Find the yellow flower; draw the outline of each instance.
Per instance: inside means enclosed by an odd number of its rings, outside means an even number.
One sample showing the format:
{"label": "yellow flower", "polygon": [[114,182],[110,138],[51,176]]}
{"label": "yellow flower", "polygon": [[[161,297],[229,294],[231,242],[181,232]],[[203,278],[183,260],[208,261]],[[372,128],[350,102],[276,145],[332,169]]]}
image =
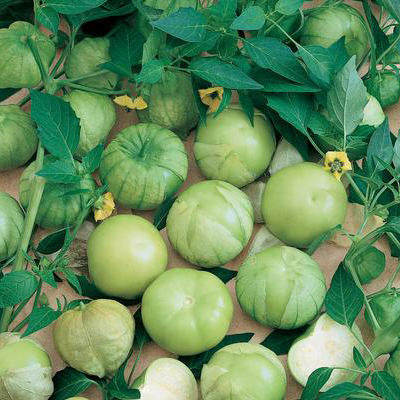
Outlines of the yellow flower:
{"label": "yellow flower", "polygon": [[217,111],[222,100],[224,91],[223,87],[212,87],[210,88],[205,89],[201,89],[200,88],[199,93],[202,103],[209,106],[209,111],[213,112]]}
{"label": "yellow flower", "polygon": [[115,205],[113,196],[111,192],[107,192],[98,199],[95,204],[95,208],[94,213],[95,221],[103,220],[109,217],[112,213],[115,208]]}
{"label": "yellow flower", "polygon": [[330,151],[326,153],[325,158],[324,169],[331,172],[337,180],[340,180],[342,174],[346,171],[352,170],[352,166],[349,160],[346,152],[340,152]]}
{"label": "yellow flower", "polygon": [[131,97],[127,96],[129,95],[125,95],[123,96],[119,96],[114,98],[114,102],[119,105],[131,109],[135,109],[142,110],[147,108],[148,106],[144,99],[140,96],[136,97],[133,101]]}

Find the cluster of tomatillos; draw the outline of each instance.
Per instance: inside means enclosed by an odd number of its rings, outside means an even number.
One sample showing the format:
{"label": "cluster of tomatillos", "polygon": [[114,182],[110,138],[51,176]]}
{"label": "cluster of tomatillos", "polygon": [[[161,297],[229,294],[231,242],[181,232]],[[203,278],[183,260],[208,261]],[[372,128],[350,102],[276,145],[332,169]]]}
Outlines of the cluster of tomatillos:
{"label": "cluster of tomatillos", "polygon": [[[105,296],[129,300],[142,298],[141,310],[144,327],[154,342],[167,351],[180,356],[196,355],[211,349],[222,341],[231,326],[234,308],[230,292],[220,278],[204,269],[225,265],[241,254],[249,243],[256,223],[262,223],[280,244],[249,255],[240,266],[235,285],[236,296],[242,310],[261,325],[281,329],[294,329],[312,323],[305,333],[294,342],[288,356],[289,369],[296,380],[304,387],[310,374],[320,366],[353,367],[353,347],[361,348],[349,329],[335,322],[326,314],[320,314],[327,290],[324,276],[317,262],[302,250],[321,234],[344,222],[347,208],[347,193],[342,183],[317,163],[305,162],[298,151],[284,139],[277,143],[273,126],[265,114],[255,109],[253,124],[239,104],[231,104],[218,114],[207,114],[207,123],[198,125],[193,150],[196,164],[206,180],[193,184],[180,193],[167,214],[166,232],[173,249],[187,262],[199,268],[168,268],[168,248],[156,227],[141,216],[113,215],[95,228],[87,243],[89,274],[94,284]],[[188,176],[188,156],[183,140],[199,120],[189,73],[167,72],[161,82],[141,87],[141,94],[150,107],[137,113],[142,122],[123,129],[105,148],[99,169],[99,176],[119,205],[137,210],[153,210],[178,192]],[[135,322],[129,309],[115,300],[104,299],[92,301],[65,312],[56,321],[53,334],[55,347],[64,361],[76,370],[101,378],[112,377],[128,356],[135,337]],[[285,398],[286,378],[284,367],[275,353],[256,343],[237,343],[220,348],[202,368],[200,384],[203,400],[245,399],[280,400]],[[0,400],[46,400],[52,395],[51,362],[45,350],[37,343],[16,333],[1,333],[0,338]],[[161,358],[151,363],[133,385],[145,400],[198,400],[197,382],[189,368],[174,358]],[[0,31],[0,47],[7,52],[19,52],[30,72],[15,69],[12,73],[1,66],[6,56],[0,57],[0,87],[32,87],[40,83],[40,72],[23,38],[33,34],[43,62],[50,64],[55,52],[53,43],[27,22],[18,22]],[[80,119],[81,135],[75,157],[79,160],[98,144],[105,142],[116,121],[116,112],[109,96],[74,90],[63,96]],[[36,128],[27,113],[16,105],[0,105],[0,171],[21,167],[33,157],[38,143]],[[46,183],[36,220],[37,225],[43,228],[57,229],[73,225],[82,211],[86,194],[64,197],[63,193],[96,188],[95,179],[89,174],[78,184]],[[37,167],[33,161],[22,173],[19,189],[20,204],[8,194],[0,192],[0,261],[10,259],[17,249]],[[97,72],[100,64],[109,60],[109,40],[105,38],[85,38],[74,47],[65,65],[66,76],[73,78]],[[385,117],[381,107],[395,103],[400,95],[399,79],[386,70],[365,84],[371,96],[361,125],[379,126]],[[349,28],[344,28],[347,50],[361,60],[365,55],[368,39],[360,16],[341,3],[331,19],[349,20]],[[318,13],[333,12],[329,7],[310,14],[304,26],[302,43],[328,46],[338,39],[336,24],[331,37],[329,26],[320,27]],[[108,72],[80,82],[95,88],[113,89],[119,80],[116,74]],[[370,307],[380,308],[381,326],[392,323],[385,316],[386,303],[391,300],[399,308],[398,293],[394,292],[390,298],[374,298]],[[322,390],[346,380],[348,373],[336,369]],[[387,362],[388,371],[400,369],[400,348]],[[325,37],[314,36],[315,29],[327,32]],[[395,77],[398,85],[397,93],[387,93],[395,87]],[[52,162],[52,156],[46,154],[44,164]]]}

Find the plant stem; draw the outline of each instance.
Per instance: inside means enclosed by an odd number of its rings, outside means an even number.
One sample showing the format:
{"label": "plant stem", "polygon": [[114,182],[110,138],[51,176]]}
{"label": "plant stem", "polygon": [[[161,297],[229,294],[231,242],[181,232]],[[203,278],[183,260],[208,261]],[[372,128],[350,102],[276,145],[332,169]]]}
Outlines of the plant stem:
{"label": "plant stem", "polygon": [[114,91],[115,90],[101,89],[97,89],[74,83],[68,82],[68,80],[57,80],[58,84],[62,86],[66,86],[70,87],[84,91],[89,92],[106,95],[112,95],[127,94],[130,92],[127,89]]}
{"label": "plant stem", "polygon": [[138,363],[140,359],[144,343],[141,343],[140,347],[139,348],[138,354],[132,367],[131,371],[129,375],[128,380],[127,382],[129,386],[132,384],[131,380],[132,380],[134,372]]}
{"label": "plant stem", "polygon": [[111,72],[105,69],[103,69],[101,70],[84,75],[76,78],[70,78],[62,80],[63,83],[74,83],[79,81],[85,79],[98,76],[109,72]]}
{"label": "plant stem", "polygon": [[[45,179],[35,175],[33,182],[33,188],[24,224],[22,235],[17,252],[16,259],[13,269],[15,271],[19,271],[23,269],[25,260],[24,254],[28,248],[34,226],[37,213],[44,188],[45,183]],[[0,332],[7,332],[12,314],[13,308],[11,307],[6,307],[3,312],[0,324]],[[44,156],[44,149],[39,142],[36,160],[36,166],[38,171],[42,168]]]}
{"label": "plant stem", "polygon": [[43,83],[45,84],[47,83],[49,78],[48,71],[45,66],[38,50],[36,44],[32,39],[28,37],[27,42],[30,49],[32,53],[39,68]]}
{"label": "plant stem", "polygon": [[365,206],[367,202],[367,200],[365,196],[361,191],[355,182],[352,177],[349,173],[346,173],[346,177],[348,178],[349,182],[357,194],[364,203]]}
{"label": "plant stem", "polygon": [[379,64],[390,51],[400,42],[400,32],[397,37],[383,53],[379,56],[377,60],[377,64]]}
{"label": "plant stem", "polygon": [[389,280],[385,288],[388,289],[392,288],[394,281],[396,278],[396,277],[400,271],[400,263],[399,263],[396,269]]}

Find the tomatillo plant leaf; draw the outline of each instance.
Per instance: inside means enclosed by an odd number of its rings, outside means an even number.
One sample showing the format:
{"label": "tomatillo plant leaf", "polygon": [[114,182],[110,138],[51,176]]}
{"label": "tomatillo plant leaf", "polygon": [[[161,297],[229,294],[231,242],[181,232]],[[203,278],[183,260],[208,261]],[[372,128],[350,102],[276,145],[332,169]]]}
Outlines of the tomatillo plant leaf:
{"label": "tomatillo plant leaf", "polygon": [[39,243],[37,250],[39,253],[47,255],[52,254],[56,252],[61,249],[65,241],[66,235],[66,229],[62,229],[60,230],[52,233],[43,238]]}
{"label": "tomatillo plant leaf", "polygon": [[343,229],[341,225],[338,225],[326,232],[320,235],[311,242],[307,249],[307,254],[311,255],[325,242],[329,240],[337,233],[342,231]]}
{"label": "tomatillo plant leaf", "polygon": [[157,30],[153,30],[149,35],[146,41],[143,46],[143,49],[142,64],[146,64],[147,63],[157,56],[160,48],[162,44],[165,40],[166,35],[164,32]]}
{"label": "tomatillo plant leaf", "polygon": [[376,371],[372,374],[371,381],[372,385],[379,395],[381,396],[386,400],[398,400],[400,391],[400,387],[397,383],[394,377],[391,376],[388,372],[384,371]]}
{"label": "tomatillo plant leaf", "polygon": [[62,311],[54,310],[50,307],[46,305],[41,306],[43,307],[38,308],[38,307],[34,308],[34,309],[30,315],[27,329],[23,332],[22,337],[27,336],[42,329],[46,327],[56,320],[62,313]]}
{"label": "tomatillo plant leaf", "polygon": [[382,0],[382,3],[386,9],[399,23],[400,21],[400,0]]}
{"label": "tomatillo plant leaf", "polygon": [[100,164],[101,158],[104,148],[103,144],[99,144],[83,157],[82,161],[82,165],[86,173],[90,174],[97,170]]}
{"label": "tomatillo plant leaf", "polygon": [[223,281],[225,284],[231,280],[237,275],[237,271],[234,271],[226,268],[220,267],[215,267],[207,269],[207,272],[209,272],[213,274]]}
{"label": "tomatillo plant leaf", "polygon": [[362,291],[357,286],[351,276],[346,270],[342,264],[340,264],[333,277],[332,282],[325,299],[325,304],[328,315],[337,322],[347,326],[351,329],[358,314],[360,313],[364,303],[364,299]]}
{"label": "tomatillo plant leaf", "polygon": [[201,372],[203,365],[207,363],[211,359],[212,355],[223,347],[234,343],[238,343],[249,342],[254,335],[254,333],[244,333],[231,335],[226,336],[218,345],[211,349],[205,352],[192,356],[185,356],[179,357],[179,360],[185,364],[193,373],[197,380],[200,378]]}
{"label": "tomatillo plant leaf", "polygon": [[188,42],[201,42],[204,38],[206,34],[205,26],[207,22],[205,16],[196,11],[193,7],[179,8],[177,11],[166,17],[160,19],[151,23],[155,27],[171,35]]}
{"label": "tomatillo plant leaf", "polygon": [[367,367],[367,365],[362,355],[359,350],[355,347],[353,349],[353,359],[358,368],[362,369],[360,370],[365,370]]}
{"label": "tomatillo plant leaf", "polygon": [[258,6],[250,6],[243,11],[243,13],[234,20],[230,27],[231,29],[242,30],[258,30],[264,25],[265,21],[265,17],[264,12],[262,8]]}
{"label": "tomatillo plant leaf", "polygon": [[191,62],[188,69],[195,75],[211,83],[216,86],[221,86],[230,89],[247,89],[252,90],[261,89],[262,85],[258,83],[248,76],[239,68],[231,64],[223,62],[216,57],[203,57]]}
{"label": "tomatillo plant leaf", "polygon": [[58,12],[54,9],[51,7],[38,7],[35,11],[35,16],[39,23],[41,24],[52,32],[57,33],[60,22],[60,18]]}
{"label": "tomatillo plant leaf", "polygon": [[156,210],[154,216],[153,225],[159,230],[161,230],[165,228],[166,224],[166,220],[170,209],[174,203],[177,197],[173,196],[165,200],[164,201]]}
{"label": "tomatillo plant leaf", "polygon": [[40,92],[36,90],[30,90],[32,105],[31,116],[38,126],[38,135],[44,147],[53,155],[60,159],[69,159],[73,162],[73,155],[79,144],[80,134],[79,120],[76,116],[69,103],[56,96]]}
{"label": "tomatillo plant leaf", "polygon": [[253,102],[249,94],[245,91],[238,91],[239,101],[240,104],[243,110],[246,114],[252,126],[254,126],[254,107]]}
{"label": "tomatillo plant leaf", "polygon": [[122,400],[127,399],[127,400],[134,399],[140,399],[140,391],[137,389],[130,389],[125,379],[125,371],[128,359],[126,360],[118,370],[114,377],[111,380],[107,386],[108,391],[114,398]]}
{"label": "tomatillo plant leaf", "polygon": [[[365,387],[349,382],[343,382],[331,388],[327,391],[321,394],[318,398],[318,400],[337,400],[345,398],[349,398],[352,394],[353,396],[357,395],[364,396],[366,395],[366,397],[359,397],[362,398],[373,398],[374,393],[369,389]],[[353,398],[358,398],[357,396]]]}
{"label": "tomatillo plant leaf", "polygon": [[10,97],[18,91],[21,89],[6,88],[8,89],[0,89],[0,102]]}
{"label": "tomatillo plant leaf", "polygon": [[291,15],[295,13],[301,8],[305,0],[278,0],[278,1],[275,6],[275,10],[280,13],[286,15]]}
{"label": "tomatillo plant leaf", "polygon": [[205,37],[201,42],[191,43],[187,43],[179,47],[176,54],[177,57],[193,57],[199,55],[204,52],[213,49],[221,35],[220,33],[216,32],[211,32],[207,31]]}
{"label": "tomatillo plant leaf", "polygon": [[133,343],[134,348],[138,349],[142,348],[145,344],[150,342],[151,340],[150,336],[147,333],[144,327],[143,321],[142,319],[141,308],[140,308],[135,312],[134,316],[135,324],[135,330],[134,345]]}
{"label": "tomatillo plant leaf", "polygon": [[381,159],[387,163],[390,164],[392,161],[394,153],[391,137],[389,122],[388,118],[386,117],[385,121],[378,127],[372,136],[369,143],[367,151],[367,161],[368,167],[371,173],[376,170],[382,170],[386,168],[379,162],[378,158]]}
{"label": "tomatillo plant leaf", "polygon": [[334,73],[336,73],[344,67],[349,60],[350,58],[347,52],[345,44],[345,38],[343,35],[343,37],[329,47],[328,50],[331,56],[333,67],[334,65]]}
{"label": "tomatillo plant leaf", "polygon": [[142,69],[139,75],[137,75],[136,80],[138,82],[146,83],[150,84],[154,84],[161,80],[162,78],[165,66],[168,64],[168,60],[164,59],[155,59],[148,62],[142,66]]}
{"label": "tomatillo plant leaf", "polygon": [[232,19],[236,16],[237,0],[219,0],[218,2],[214,2],[212,6],[208,8],[212,16],[216,18],[219,26],[221,25],[226,26],[226,21],[230,21]]}
{"label": "tomatillo plant leaf", "polygon": [[295,340],[304,333],[308,329],[308,325],[297,329],[291,330],[282,330],[276,329],[265,338],[264,341],[260,343],[262,345],[276,353],[278,355],[283,355],[288,354],[290,348]]}
{"label": "tomatillo plant leaf", "polygon": [[36,173],[36,175],[46,178],[47,181],[53,183],[60,183],[65,184],[72,183],[76,183],[80,182],[81,178],[77,173],[75,167],[72,163],[62,160],[58,160],[46,164],[41,170]]}
{"label": "tomatillo plant leaf", "polygon": [[57,372],[53,378],[54,386],[54,391],[50,399],[53,400],[65,400],[71,397],[73,397],[83,392],[89,388],[92,384],[96,384],[96,382],[88,378],[81,372],[69,367]]}
{"label": "tomatillo plant leaf", "polygon": [[301,400],[315,400],[320,390],[325,384],[329,379],[334,369],[326,367],[322,367],[313,371],[309,377],[306,385],[303,391],[301,396]]}
{"label": "tomatillo plant leaf", "polygon": [[31,273],[27,271],[12,271],[4,276],[0,281],[0,308],[13,306],[25,300],[30,298],[36,290],[38,286],[38,281],[35,276]]}
{"label": "tomatillo plant leaf", "polygon": [[55,10],[60,13],[65,14],[79,14],[97,7],[107,2],[107,0],[45,0],[46,5],[51,6]]}
{"label": "tomatillo plant leaf", "polygon": [[392,161],[394,165],[397,172],[400,172],[400,136],[398,136],[394,145],[393,151],[394,151],[393,155],[393,159]]}

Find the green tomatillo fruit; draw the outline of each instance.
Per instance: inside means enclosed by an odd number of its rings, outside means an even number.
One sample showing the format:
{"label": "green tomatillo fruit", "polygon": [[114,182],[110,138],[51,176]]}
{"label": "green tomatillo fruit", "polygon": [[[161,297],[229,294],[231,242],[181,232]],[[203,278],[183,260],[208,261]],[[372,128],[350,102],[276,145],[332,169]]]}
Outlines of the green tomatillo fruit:
{"label": "green tomatillo fruit", "polygon": [[0,149],[0,171],[3,171],[20,167],[30,160],[37,148],[38,140],[35,126],[29,115],[16,105],[0,105],[0,140],[1,144]]}
{"label": "green tomatillo fruit", "polygon": [[88,264],[90,276],[98,289],[109,296],[127,299],[133,299],[141,296],[152,281],[165,271],[168,261],[168,255],[166,246],[159,232],[150,222],[138,216],[130,215],[119,215],[108,218],[91,233],[87,244]]}
{"label": "green tomatillo fruit", "polygon": [[361,253],[356,256],[353,263],[355,271],[357,274],[362,285],[369,283],[373,280],[379,277],[383,272],[385,268],[386,260],[385,255],[383,252],[372,246],[367,248]]}
{"label": "green tomatillo fruit", "polygon": [[[362,353],[362,348],[358,341],[349,328],[336,322],[327,315],[329,314],[323,314],[308,328],[306,332],[295,341],[291,347],[288,354],[288,364],[290,372],[298,383],[305,386],[309,377],[313,371],[321,367],[357,368],[353,359],[353,348],[355,347]],[[354,373],[350,371],[342,369],[335,369],[328,380],[320,391],[325,391],[334,386],[350,379]],[[354,323],[353,330],[357,336],[362,337],[358,327]]]}
{"label": "green tomatillo fruit", "polygon": [[349,56],[356,55],[359,64],[366,54],[369,48],[369,43],[367,27],[361,14],[354,8],[347,4],[341,2],[315,7],[311,12],[306,19],[301,35],[301,45],[319,45],[323,47],[329,47],[344,36],[345,38],[345,46]]}
{"label": "green tomatillo fruit", "polygon": [[286,140],[282,138],[277,147],[269,167],[268,172],[272,175],[284,168],[288,166],[298,164],[304,161],[303,157],[295,147]]}
{"label": "green tomatillo fruit", "polygon": [[280,329],[295,329],[304,325],[314,319],[322,307],[326,292],[325,278],[318,264],[307,254],[295,248],[284,246],[274,246],[247,258],[239,270],[236,280],[236,293],[241,308],[255,320],[264,325]]}
{"label": "green tomatillo fruit", "polygon": [[69,103],[80,121],[80,139],[78,147],[74,154],[79,158],[84,157],[88,152],[101,143],[105,142],[107,137],[115,123],[116,119],[116,112],[112,100],[107,96],[77,90],[73,90],[62,98]]}
{"label": "green tomatillo fruit", "polygon": [[35,46],[42,61],[45,67],[49,66],[55,55],[55,44],[46,36],[40,32],[38,28],[27,22],[18,21],[13,23],[7,28],[0,29],[0,46],[1,50],[0,67],[0,88],[31,88],[38,85],[41,80],[40,70],[33,54],[31,47]]}
{"label": "green tomatillo fruit", "polygon": [[375,128],[379,127],[383,123],[385,119],[385,115],[381,105],[377,99],[373,95],[368,94],[368,102],[364,109],[364,114],[362,122],[361,121],[360,126],[369,126]]}
{"label": "green tomatillo fruit", "polygon": [[178,360],[171,358],[159,358],[151,363],[135,381],[133,387],[140,390],[140,400],[153,400],[157,399],[168,400],[198,400],[198,392],[197,383],[193,374],[187,366]]}
{"label": "green tomatillo fruit", "polygon": [[144,327],[153,340],[161,347],[173,353],[180,355],[194,355],[210,349],[220,343],[228,331],[233,317],[233,304],[228,290],[222,281],[214,275],[208,272],[185,268],[174,268],[163,273],[150,285],[143,295],[142,304],[142,315]]}
{"label": "green tomatillo fruit", "polygon": [[17,250],[20,241],[24,223],[24,213],[16,200],[6,192],[0,192],[0,262],[4,261],[12,257]]}
{"label": "green tomatillo fruit", "polygon": [[192,84],[191,75],[187,73],[179,71],[165,71],[161,80],[155,84],[149,85],[144,85],[139,92],[148,105],[145,109],[136,111],[141,122],[151,122],[173,131],[183,139],[187,137],[191,129],[196,126],[199,118],[199,113],[195,101]]}
{"label": "green tomatillo fruit", "polygon": [[274,130],[272,125],[262,112],[255,110],[254,115],[254,125],[252,125],[248,117],[239,105],[234,104],[229,106],[217,115],[208,114],[206,124],[200,124],[196,136],[194,147],[194,153],[197,164],[205,177],[209,179],[216,179],[228,182],[238,187],[242,187],[252,182],[265,172],[270,162],[276,146]]}
{"label": "green tomatillo fruit", "polygon": [[261,211],[261,206],[262,198],[265,188],[266,183],[262,180],[253,182],[246,186],[241,189],[248,197],[252,205],[254,212],[254,219],[255,223],[263,223],[264,221]]}
{"label": "green tomatillo fruit", "polygon": [[209,268],[226,264],[240,253],[248,243],[253,230],[254,214],[251,203],[246,195],[236,187],[226,182],[215,180],[198,182],[191,186],[179,195],[171,208],[167,218],[167,231],[170,242],[176,251],[184,258],[193,264],[204,267]]}
{"label": "green tomatillo fruit", "polygon": [[85,38],[74,46],[65,63],[65,69],[67,77],[71,79],[80,77],[102,71],[104,71],[104,73],[97,76],[89,77],[78,81],[79,84],[95,88],[112,89],[115,87],[118,81],[118,76],[113,72],[101,69],[100,65],[111,60],[109,52],[110,42],[108,38],[96,37],[98,38]]}
{"label": "green tomatillo fruit", "polygon": [[117,136],[107,147],[103,154],[100,166],[100,176],[103,183],[107,184],[109,189],[118,203],[124,206],[136,209],[146,210],[155,208],[168,198],[175,194],[187,177],[188,163],[187,155],[183,144],[179,137],[169,130],[154,124],[145,123],[129,126],[120,132]]}
{"label": "green tomatillo fruit", "polygon": [[364,82],[367,88],[369,93],[377,99],[383,108],[393,105],[399,102],[400,98],[400,75],[392,71],[386,70],[378,73],[372,78],[367,78]]}
{"label": "green tomatillo fruit", "polygon": [[128,355],[133,343],[135,328],[135,322],[129,310],[121,304],[112,300],[94,300],[87,304],[83,304],[71,310],[66,311],[59,317],[54,326],[53,337],[56,348],[63,360],[73,368],[84,373],[97,376],[100,378],[113,376],[125,360]]}
{"label": "green tomatillo fruit", "polygon": [[[72,226],[76,223],[78,218],[84,210],[87,202],[91,199],[92,194],[96,187],[95,181],[90,174],[86,174],[79,183],[70,183],[66,184],[46,182],[42,197],[36,217],[36,222],[40,227],[53,229],[57,229]],[[19,184],[19,199],[24,209],[27,209],[32,191],[33,183],[37,169],[35,160],[26,168],[21,176]],[[54,157],[47,155],[44,160],[44,165],[55,161]],[[89,192],[78,194],[72,192],[81,189],[89,190]],[[89,213],[89,208],[86,212]]]}
{"label": "green tomatillo fruit", "polygon": [[329,172],[319,165],[309,162],[305,162],[284,168],[271,176],[267,183],[262,202],[262,211],[266,226],[276,237],[288,245],[301,248],[306,247],[318,236],[344,222],[347,206],[347,195],[343,185]]}
{"label": "green tomatillo fruit", "polygon": [[399,386],[400,384],[400,346],[398,346],[395,351],[391,354],[384,367],[384,370],[394,377]]}
{"label": "green tomatillo fruit", "polygon": [[276,354],[270,350],[259,344],[247,343],[236,343],[224,347],[216,352],[207,363],[203,367],[201,375],[201,391],[204,400],[241,400],[245,399],[258,400],[282,400],[285,398],[286,386],[286,374],[283,366]]}
{"label": "green tomatillo fruit", "polygon": [[21,338],[18,333],[0,333],[0,399],[5,400],[47,400],[53,394],[52,370],[51,361],[45,350],[36,342],[27,338]]}

